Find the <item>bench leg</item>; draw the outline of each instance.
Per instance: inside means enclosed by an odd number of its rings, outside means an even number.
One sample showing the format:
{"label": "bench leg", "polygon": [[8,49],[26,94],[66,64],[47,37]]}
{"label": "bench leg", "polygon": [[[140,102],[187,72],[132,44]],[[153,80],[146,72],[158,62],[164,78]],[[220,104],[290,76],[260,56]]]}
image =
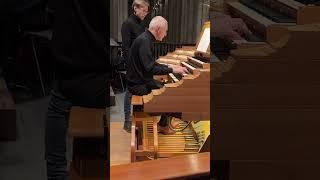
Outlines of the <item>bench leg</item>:
{"label": "bench leg", "polygon": [[157,159],[158,157],[158,127],[157,129],[158,121],[157,116],[154,116],[153,119],[153,129],[154,145],[154,159]]}
{"label": "bench leg", "polygon": [[135,136],[136,130],[136,122],[135,113],[133,112],[132,122],[131,131],[131,161],[132,163],[136,161],[136,157],[135,152],[137,147],[136,146],[136,134]]}

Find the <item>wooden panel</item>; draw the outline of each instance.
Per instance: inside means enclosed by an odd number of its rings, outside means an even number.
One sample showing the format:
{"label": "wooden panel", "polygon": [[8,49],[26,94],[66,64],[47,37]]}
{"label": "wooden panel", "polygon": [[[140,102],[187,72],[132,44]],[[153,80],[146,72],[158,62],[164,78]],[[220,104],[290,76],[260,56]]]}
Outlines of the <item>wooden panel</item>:
{"label": "wooden panel", "polygon": [[320,21],[320,7],[318,6],[305,6],[305,7],[298,11],[297,18],[297,24],[304,24],[319,23]]}
{"label": "wooden panel", "polygon": [[105,178],[99,177],[81,177],[77,172],[75,169],[74,165],[72,162],[70,169],[70,180],[100,180]]}
{"label": "wooden panel", "polygon": [[158,96],[154,97],[153,100],[146,104],[145,103],[144,110],[146,112],[209,112],[210,110],[210,95],[206,95],[208,96],[193,96],[188,98],[183,96],[162,96],[164,97]]}
{"label": "wooden panel", "polygon": [[70,112],[69,121],[69,134],[74,137],[103,137],[104,133],[104,125],[103,116],[106,112],[106,109],[99,109],[91,108],[77,107],[73,106]]}
{"label": "wooden panel", "polygon": [[84,159],[76,159],[74,160],[73,161],[74,165],[74,169],[77,175],[78,175],[81,177],[94,177],[92,178],[99,177],[106,177],[106,169],[102,169],[104,161],[103,159],[98,160]]}
{"label": "wooden panel", "polygon": [[103,164],[105,157],[105,145],[104,138],[85,138],[81,137],[83,138],[75,138],[73,141],[73,161],[74,167],[78,174],[83,177],[98,177],[102,174],[102,170]]}
{"label": "wooden panel", "polygon": [[110,172],[110,176],[112,180],[132,179],[147,180],[156,178],[159,179],[181,178],[192,177],[196,177],[201,175],[205,175],[209,176],[210,172],[210,153],[199,153],[201,154],[196,154],[184,156],[180,156],[164,159],[160,159],[156,160],[133,163],[125,165],[112,166]]}
{"label": "wooden panel", "polygon": [[320,161],[295,161],[297,160],[289,161],[258,161],[230,161],[230,180],[271,180],[269,179],[276,180],[283,180],[288,179],[292,180],[313,179],[319,179],[319,175],[318,170],[320,167]]}
{"label": "wooden panel", "polygon": [[253,107],[257,106],[266,107],[285,107],[289,106],[300,107],[320,107],[320,101],[319,103],[320,95],[320,84],[295,83],[284,83],[286,82],[277,84],[275,83],[266,84],[258,84],[217,84],[213,85],[213,89],[216,89],[213,93],[213,97],[216,107],[235,107],[248,106]]}
{"label": "wooden panel", "polygon": [[[269,59],[238,59],[232,66],[233,68],[227,72],[225,72],[221,78],[215,78],[215,83],[244,83],[284,83],[316,83],[320,82],[320,76],[314,75],[317,74],[320,66],[320,60],[308,60],[308,63],[304,62],[294,62],[294,60],[290,62],[288,59],[273,59]],[[217,69],[216,71],[220,71],[216,67],[212,67],[212,69]]]}
{"label": "wooden panel", "polygon": [[205,120],[209,120],[210,118],[210,112],[196,113],[189,113],[185,112],[187,113],[182,113],[182,120],[187,121],[192,121]]}
{"label": "wooden panel", "polygon": [[320,156],[318,152],[320,151],[320,142],[319,144],[320,133],[319,129],[320,123],[319,119],[320,113],[320,109],[280,109],[276,108],[272,109],[229,109],[215,109],[215,113],[213,114],[215,133],[213,137],[215,157],[214,155],[215,160],[224,160],[228,159],[239,160],[255,160],[259,159],[270,160],[320,160]]}

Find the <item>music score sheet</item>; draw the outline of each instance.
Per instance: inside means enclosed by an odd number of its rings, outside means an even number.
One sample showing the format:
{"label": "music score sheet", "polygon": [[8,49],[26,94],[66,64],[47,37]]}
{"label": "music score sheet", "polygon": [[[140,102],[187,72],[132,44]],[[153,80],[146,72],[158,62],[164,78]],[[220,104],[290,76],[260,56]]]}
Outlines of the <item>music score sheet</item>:
{"label": "music score sheet", "polygon": [[205,28],[205,29],[198,45],[197,50],[197,51],[204,52],[204,53],[208,51],[207,50],[210,44],[210,28]]}

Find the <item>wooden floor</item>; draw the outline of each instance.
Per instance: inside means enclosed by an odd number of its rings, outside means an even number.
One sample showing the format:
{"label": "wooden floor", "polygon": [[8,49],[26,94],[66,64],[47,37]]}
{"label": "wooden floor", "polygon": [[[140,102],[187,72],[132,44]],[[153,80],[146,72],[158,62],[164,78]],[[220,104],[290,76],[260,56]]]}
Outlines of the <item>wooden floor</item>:
{"label": "wooden floor", "polygon": [[122,129],[123,127],[123,122],[110,122],[110,165],[112,166],[114,165],[127,164],[131,162],[130,157],[130,142],[131,134],[128,133]]}

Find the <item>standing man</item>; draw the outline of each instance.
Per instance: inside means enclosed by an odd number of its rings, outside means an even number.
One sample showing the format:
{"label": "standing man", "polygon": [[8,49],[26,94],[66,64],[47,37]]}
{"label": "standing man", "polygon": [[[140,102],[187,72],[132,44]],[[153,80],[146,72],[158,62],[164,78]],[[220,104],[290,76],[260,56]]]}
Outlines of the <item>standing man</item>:
{"label": "standing man", "polygon": [[[152,89],[156,89],[162,87],[159,83],[153,79],[153,75],[163,75],[171,73],[176,73],[183,74],[188,73],[187,69],[184,67],[173,65],[168,66],[157,63],[153,57],[153,42],[157,40],[161,42],[166,35],[167,35],[168,25],[167,21],[161,16],[155,16],[151,21],[149,25],[149,29],[140,35],[133,43],[130,50],[130,54],[128,63],[127,78],[128,91],[132,94],[142,96],[151,93]],[[167,134],[172,134],[175,132],[169,128],[166,116],[162,116],[158,128],[160,133]]]}
{"label": "standing man", "polygon": [[64,180],[68,179],[66,151],[66,143],[68,124],[68,112],[72,106],[79,106],[100,108],[104,108],[110,103],[109,80],[111,70],[109,54],[106,46],[109,42],[108,11],[107,0],[101,0],[89,1],[87,0],[54,0],[50,2],[51,8],[54,12],[54,23],[52,45],[52,52],[56,65],[56,84],[51,94],[51,98],[49,103],[46,122],[46,141],[45,146],[46,152],[47,180]]}
{"label": "standing man", "polygon": [[[148,1],[146,0],[134,0],[132,6],[134,13],[131,15],[129,17],[122,25],[121,33],[122,35],[122,46],[125,63],[127,65],[129,58],[129,51],[131,46],[133,42],[138,36],[144,32],[146,28],[143,24],[142,22],[147,15],[148,13],[149,6],[150,6]],[[130,117],[131,113],[131,96],[128,91],[127,89],[125,93],[124,104],[124,110],[125,120],[123,128],[125,130],[128,132],[131,132],[131,121]]]}

